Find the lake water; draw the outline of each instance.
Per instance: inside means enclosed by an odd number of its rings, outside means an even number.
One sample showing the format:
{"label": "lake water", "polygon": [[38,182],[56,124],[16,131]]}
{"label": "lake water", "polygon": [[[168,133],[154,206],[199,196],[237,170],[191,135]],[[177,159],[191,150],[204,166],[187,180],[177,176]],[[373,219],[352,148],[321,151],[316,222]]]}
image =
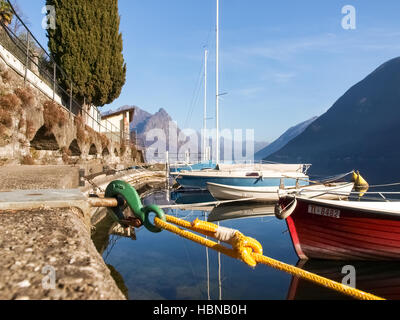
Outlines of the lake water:
{"label": "lake water", "polygon": [[[298,279],[287,274],[262,265],[252,269],[240,261],[221,255],[166,231],[156,234],[151,233],[143,228],[136,231],[136,241],[111,235],[101,253],[106,263],[116,270],[120,286],[124,287],[128,298],[134,300],[266,300],[305,299],[348,299],[341,295],[303,280]],[[357,271],[357,288],[392,299],[400,299],[400,263],[355,263],[320,261],[300,262],[294,250],[286,223],[275,218],[272,207],[259,205],[236,205],[223,206],[211,211],[187,210],[165,210],[166,214],[173,215],[191,221],[197,218],[214,220],[222,226],[239,230],[245,235],[257,239],[263,246],[265,255],[289,264],[297,266],[340,282],[347,275],[342,273],[343,266],[353,265]],[[213,200],[210,195],[203,193],[170,194],[166,192],[158,192],[145,199],[145,204],[192,203],[203,203]],[[250,214],[257,215],[256,217],[242,218]]]}

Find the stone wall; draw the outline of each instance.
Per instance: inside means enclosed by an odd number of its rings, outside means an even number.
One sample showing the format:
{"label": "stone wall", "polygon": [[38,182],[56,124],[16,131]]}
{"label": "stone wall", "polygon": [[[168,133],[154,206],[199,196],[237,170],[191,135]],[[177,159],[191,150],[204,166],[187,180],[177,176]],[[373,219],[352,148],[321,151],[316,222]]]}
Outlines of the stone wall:
{"label": "stone wall", "polygon": [[143,154],[134,147],[123,145],[119,142],[112,141],[105,134],[97,132],[86,125],[82,117],[73,115],[34,86],[28,82],[24,83],[24,78],[4,61],[0,55],[0,165],[19,164],[30,165],[34,164],[55,165],[65,164],[74,165],[84,165],[88,163],[105,164],[109,166],[124,163],[128,165],[143,163]]}

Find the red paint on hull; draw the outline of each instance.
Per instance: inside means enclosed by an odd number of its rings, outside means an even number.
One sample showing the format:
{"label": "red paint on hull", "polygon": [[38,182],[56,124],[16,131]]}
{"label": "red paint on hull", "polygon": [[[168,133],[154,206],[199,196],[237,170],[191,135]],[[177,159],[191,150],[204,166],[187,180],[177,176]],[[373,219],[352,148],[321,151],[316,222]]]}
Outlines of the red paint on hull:
{"label": "red paint on hull", "polygon": [[[375,212],[364,212],[349,208],[340,208],[324,204],[320,204],[304,199],[299,199],[296,208],[292,215],[287,219],[287,223],[292,239],[294,247],[300,259],[348,260],[359,260],[363,261],[374,260],[393,260],[400,261],[400,216],[393,215]],[[340,218],[331,217],[313,214],[309,213],[309,204],[318,206],[323,208],[340,210]],[[284,205],[289,204],[291,200],[282,200]]]}

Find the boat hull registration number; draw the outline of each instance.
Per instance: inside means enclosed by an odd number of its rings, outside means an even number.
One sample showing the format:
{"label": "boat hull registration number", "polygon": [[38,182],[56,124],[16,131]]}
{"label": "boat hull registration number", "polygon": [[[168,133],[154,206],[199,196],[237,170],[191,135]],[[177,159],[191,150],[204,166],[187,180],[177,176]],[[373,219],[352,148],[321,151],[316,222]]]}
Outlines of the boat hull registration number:
{"label": "boat hull registration number", "polygon": [[309,205],[308,209],[308,213],[310,214],[328,217],[339,219],[340,219],[341,211],[337,209],[333,209],[327,208],[311,205]]}

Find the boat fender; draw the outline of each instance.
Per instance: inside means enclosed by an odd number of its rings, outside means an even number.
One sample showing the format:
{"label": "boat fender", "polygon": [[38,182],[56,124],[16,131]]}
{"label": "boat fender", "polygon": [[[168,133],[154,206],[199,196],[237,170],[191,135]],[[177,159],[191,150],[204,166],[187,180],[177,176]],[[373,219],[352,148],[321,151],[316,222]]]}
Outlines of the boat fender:
{"label": "boat fender", "polygon": [[289,205],[284,208],[282,208],[280,204],[276,204],[275,209],[275,214],[277,218],[281,220],[285,220],[291,216],[295,209],[297,205],[297,200],[295,197],[294,199]]}
{"label": "boat fender", "polygon": [[352,180],[355,183],[356,187],[361,188],[368,188],[369,186],[368,182],[362,177],[359,171],[355,172],[354,170]]}

